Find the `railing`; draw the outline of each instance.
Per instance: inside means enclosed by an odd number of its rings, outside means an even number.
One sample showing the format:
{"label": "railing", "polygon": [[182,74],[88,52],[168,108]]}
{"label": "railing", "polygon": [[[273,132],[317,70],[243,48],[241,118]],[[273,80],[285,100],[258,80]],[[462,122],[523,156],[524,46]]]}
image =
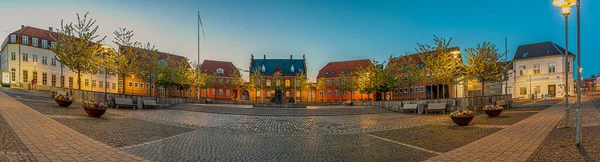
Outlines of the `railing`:
{"label": "railing", "polygon": [[448,111],[453,111],[464,108],[475,111],[477,113],[481,113],[484,106],[488,104],[492,104],[500,100],[504,100],[509,102],[507,103],[512,103],[512,97],[509,93],[508,95],[479,96],[477,97],[453,98],[437,99],[418,100],[400,101],[386,101],[364,102],[360,102],[354,103],[354,105],[365,106],[375,106],[382,107],[388,109],[396,108],[401,108],[405,104],[419,104],[422,108],[426,107],[428,103],[446,103]]}
{"label": "railing", "polygon": [[52,92],[60,91],[64,91],[68,93],[72,97],[74,101],[80,103],[87,100],[104,101],[110,105],[114,105],[114,98],[129,98],[133,99],[134,103],[140,107],[142,106],[140,101],[144,99],[147,100],[156,100],[158,104],[162,106],[166,106],[184,103],[203,103],[204,99],[181,98],[164,97],[148,96],[143,96],[123,94],[110,93],[98,92],[92,91],[80,90],[65,88],[52,88]]}

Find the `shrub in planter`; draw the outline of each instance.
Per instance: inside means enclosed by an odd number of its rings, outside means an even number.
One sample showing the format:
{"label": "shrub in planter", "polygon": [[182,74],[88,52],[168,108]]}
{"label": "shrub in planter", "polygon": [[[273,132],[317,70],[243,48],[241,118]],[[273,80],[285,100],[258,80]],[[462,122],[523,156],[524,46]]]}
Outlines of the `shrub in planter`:
{"label": "shrub in planter", "polygon": [[54,99],[57,104],[62,107],[67,107],[71,105],[73,101],[73,100],[70,96],[66,95],[59,94],[54,96]]}
{"label": "shrub in planter", "polygon": [[449,115],[452,120],[458,125],[461,126],[465,126],[469,124],[475,115],[475,114],[473,111],[469,110],[459,110],[454,112]]}
{"label": "shrub in planter", "polygon": [[92,101],[84,101],[82,104],[82,106],[87,114],[93,117],[99,117],[103,115],[106,111],[108,107],[106,104],[100,102]]}
{"label": "shrub in planter", "polygon": [[494,117],[500,115],[504,108],[502,106],[498,105],[486,105],[485,107],[484,105],[483,112],[484,110],[489,117]]}

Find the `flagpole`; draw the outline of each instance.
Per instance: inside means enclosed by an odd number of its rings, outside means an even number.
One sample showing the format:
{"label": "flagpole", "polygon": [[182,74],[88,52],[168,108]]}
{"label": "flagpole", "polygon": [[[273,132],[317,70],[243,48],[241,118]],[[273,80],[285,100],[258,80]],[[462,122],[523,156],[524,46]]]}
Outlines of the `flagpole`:
{"label": "flagpole", "polygon": [[[195,79],[199,79],[200,71],[200,41],[199,37],[200,31],[200,15],[198,10],[198,21],[197,19],[198,26],[197,31],[198,33],[197,37],[198,41],[197,48],[198,56],[197,71],[198,69],[197,74],[197,78]],[[197,98],[199,101],[200,97],[200,90],[198,85],[197,87]]]}

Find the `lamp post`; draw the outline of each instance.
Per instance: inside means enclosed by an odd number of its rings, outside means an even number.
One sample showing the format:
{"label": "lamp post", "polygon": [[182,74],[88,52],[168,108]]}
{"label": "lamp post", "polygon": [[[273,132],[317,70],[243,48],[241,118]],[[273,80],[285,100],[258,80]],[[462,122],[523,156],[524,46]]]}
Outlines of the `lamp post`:
{"label": "lamp post", "polygon": [[[581,75],[583,68],[580,67],[581,58],[580,51],[580,0],[576,0],[577,16],[577,57],[578,75],[578,79],[579,77],[581,82]],[[578,91],[577,100],[576,121],[576,144],[578,148],[581,144],[581,133],[582,135],[581,128],[581,116],[580,111],[581,105],[581,90],[579,87]]]}
{"label": "lamp post", "polygon": [[568,82],[568,73],[567,69],[568,59],[568,15],[570,14],[571,6],[575,5],[576,4],[576,0],[552,0],[552,4],[557,7],[560,7],[562,15],[565,17],[565,52],[564,56],[565,60],[564,64],[565,64],[564,68],[565,72],[565,94],[566,92],[565,99],[565,107],[564,126],[567,126],[569,116],[568,89],[569,89]]}
{"label": "lamp post", "polygon": [[[455,84],[455,98],[458,98],[458,87],[457,89],[458,84],[458,78],[455,78],[457,81]],[[454,51],[452,52],[454,59],[457,59],[459,54],[460,54],[460,51]]]}

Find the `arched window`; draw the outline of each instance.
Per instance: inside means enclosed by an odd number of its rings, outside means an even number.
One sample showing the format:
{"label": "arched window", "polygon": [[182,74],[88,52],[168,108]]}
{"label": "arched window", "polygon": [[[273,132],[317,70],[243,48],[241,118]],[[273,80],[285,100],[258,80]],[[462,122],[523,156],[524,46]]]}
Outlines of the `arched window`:
{"label": "arched window", "polygon": [[344,74],[344,70],[343,70],[339,73]]}
{"label": "arched window", "polygon": [[222,68],[218,68],[216,71],[217,74],[224,74],[224,70]]}
{"label": "arched window", "polygon": [[285,85],[286,87],[290,87],[290,80],[285,80]]}
{"label": "arched window", "polygon": [[328,76],[329,72],[325,72],[325,76]]}
{"label": "arched window", "polygon": [[290,92],[288,91],[286,91],[286,97],[290,97]]}
{"label": "arched window", "polygon": [[267,79],[266,84],[266,86],[271,86],[271,80],[269,79]]}

